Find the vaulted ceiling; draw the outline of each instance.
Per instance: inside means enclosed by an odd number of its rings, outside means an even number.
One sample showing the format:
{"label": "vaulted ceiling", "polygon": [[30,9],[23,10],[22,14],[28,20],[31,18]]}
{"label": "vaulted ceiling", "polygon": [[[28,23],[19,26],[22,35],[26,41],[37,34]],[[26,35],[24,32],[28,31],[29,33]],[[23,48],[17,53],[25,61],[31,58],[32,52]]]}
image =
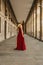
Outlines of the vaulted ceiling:
{"label": "vaulted ceiling", "polygon": [[33,1],[34,0],[10,0],[10,2],[12,6],[14,12],[18,21],[19,22],[25,21],[23,22],[25,22],[27,17],[32,5]]}

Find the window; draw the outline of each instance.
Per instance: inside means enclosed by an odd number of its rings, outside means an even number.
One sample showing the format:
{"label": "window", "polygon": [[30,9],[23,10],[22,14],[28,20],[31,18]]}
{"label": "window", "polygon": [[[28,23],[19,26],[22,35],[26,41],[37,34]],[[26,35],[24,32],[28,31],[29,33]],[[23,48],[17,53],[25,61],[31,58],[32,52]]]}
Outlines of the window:
{"label": "window", "polygon": [[1,16],[0,18],[0,34],[1,32]]}
{"label": "window", "polygon": [[38,2],[37,5],[37,38],[40,39],[40,2]]}
{"label": "window", "polygon": [[43,0],[42,1],[42,41],[43,39]]}

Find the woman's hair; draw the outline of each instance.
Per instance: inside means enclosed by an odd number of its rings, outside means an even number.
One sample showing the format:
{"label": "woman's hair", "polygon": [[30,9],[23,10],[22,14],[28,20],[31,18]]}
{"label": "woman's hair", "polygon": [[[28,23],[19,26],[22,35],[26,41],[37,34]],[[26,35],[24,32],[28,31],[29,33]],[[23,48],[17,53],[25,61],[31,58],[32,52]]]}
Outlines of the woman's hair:
{"label": "woman's hair", "polygon": [[22,24],[18,24],[18,29],[19,27],[22,31]]}

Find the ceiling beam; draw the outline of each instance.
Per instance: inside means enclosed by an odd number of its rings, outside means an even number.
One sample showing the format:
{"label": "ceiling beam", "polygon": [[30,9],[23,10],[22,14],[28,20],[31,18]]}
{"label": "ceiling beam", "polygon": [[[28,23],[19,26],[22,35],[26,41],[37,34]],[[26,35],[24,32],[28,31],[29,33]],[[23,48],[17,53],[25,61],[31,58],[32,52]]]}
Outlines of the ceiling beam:
{"label": "ceiling beam", "polygon": [[6,0],[6,1],[8,4],[11,10],[14,17],[14,20],[17,21],[13,23],[19,24],[18,23],[18,22],[14,12],[10,2],[10,0]]}
{"label": "ceiling beam", "polygon": [[34,7],[38,0],[34,0],[31,8],[26,19],[25,24],[27,23],[33,10],[34,10]]}

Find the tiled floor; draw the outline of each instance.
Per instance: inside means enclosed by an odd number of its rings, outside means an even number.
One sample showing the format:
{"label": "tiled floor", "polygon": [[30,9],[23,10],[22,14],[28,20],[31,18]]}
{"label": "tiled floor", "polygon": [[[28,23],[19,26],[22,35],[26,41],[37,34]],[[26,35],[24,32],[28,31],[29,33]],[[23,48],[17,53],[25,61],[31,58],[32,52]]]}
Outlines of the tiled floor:
{"label": "tiled floor", "polygon": [[14,37],[5,41],[0,43],[0,65],[43,65],[43,42],[41,42],[37,40],[35,40],[35,39],[30,37],[26,35],[24,35],[27,48],[27,50],[25,51],[18,51],[13,49],[16,47],[16,37]]}

